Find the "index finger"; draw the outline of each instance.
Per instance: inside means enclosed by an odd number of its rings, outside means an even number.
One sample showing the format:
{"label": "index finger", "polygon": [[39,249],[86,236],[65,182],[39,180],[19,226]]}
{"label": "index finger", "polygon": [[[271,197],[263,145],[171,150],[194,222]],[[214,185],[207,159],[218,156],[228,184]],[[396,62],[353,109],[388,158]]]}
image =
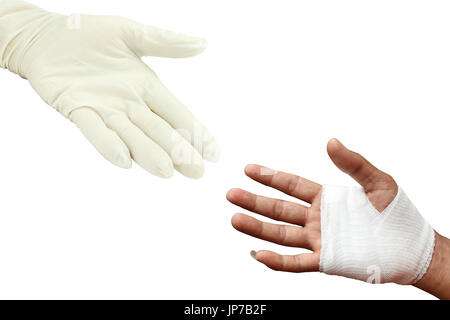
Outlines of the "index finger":
{"label": "index finger", "polygon": [[321,189],[321,185],[301,177],[291,174],[277,171],[258,165],[248,165],[245,169],[246,175],[252,179],[258,182],[278,190],[289,195],[309,203],[312,203],[314,199]]}

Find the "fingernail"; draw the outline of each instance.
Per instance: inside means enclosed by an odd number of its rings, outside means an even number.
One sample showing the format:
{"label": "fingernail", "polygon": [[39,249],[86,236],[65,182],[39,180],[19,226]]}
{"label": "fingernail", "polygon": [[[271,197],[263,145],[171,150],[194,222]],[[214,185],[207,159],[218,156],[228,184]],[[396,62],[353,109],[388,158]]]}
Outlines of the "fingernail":
{"label": "fingernail", "polygon": [[270,168],[264,167],[263,166],[260,170],[260,175],[263,176],[272,176],[278,173],[277,172],[277,171]]}
{"label": "fingernail", "polygon": [[345,147],[343,143],[338,139],[337,138],[333,138],[334,142],[335,141],[342,146],[344,146]]}
{"label": "fingernail", "polygon": [[256,254],[257,252],[253,250],[250,252],[251,257],[255,259],[256,261]]}

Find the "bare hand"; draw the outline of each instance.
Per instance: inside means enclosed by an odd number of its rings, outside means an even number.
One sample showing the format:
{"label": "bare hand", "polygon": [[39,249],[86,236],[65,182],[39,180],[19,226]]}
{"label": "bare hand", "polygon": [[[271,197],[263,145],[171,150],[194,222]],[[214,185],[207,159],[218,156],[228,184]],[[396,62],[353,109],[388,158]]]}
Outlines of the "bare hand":
{"label": "bare hand", "polygon": [[[283,225],[263,222],[244,214],[235,214],[232,219],[232,224],[235,229],[251,236],[285,246],[308,249],[312,252],[295,255],[282,255],[269,251],[264,250],[252,253],[255,259],[274,270],[292,272],[311,272],[319,270],[321,242],[320,207],[322,185],[288,173],[274,171],[258,165],[248,165],[245,170],[246,175],[255,181],[276,189],[310,204],[306,206],[298,203],[263,197],[240,189],[231,189],[226,196],[229,201],[245,209],[275,220],[288,223],[291,225]],[[379,170],[359,154],[349,150],[336,139],[332,139],[328,144],[327,150],[330,157],[337,167],[357,181],[364,189],[368,198],[377,210],[381,212],[390,204],[397,194],[398,186],[391,176]]]}

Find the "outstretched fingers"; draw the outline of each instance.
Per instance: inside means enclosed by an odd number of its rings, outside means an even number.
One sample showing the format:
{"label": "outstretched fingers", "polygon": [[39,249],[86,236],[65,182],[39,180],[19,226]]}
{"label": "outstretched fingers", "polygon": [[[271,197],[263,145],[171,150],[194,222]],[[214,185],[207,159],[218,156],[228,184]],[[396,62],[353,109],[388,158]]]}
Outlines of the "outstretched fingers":
{"label": "outstretched fingers", "polygon": [[312,203],[314,199],[321,189],[321,185],[301,177],[291,174],[277,171],[258,165],[249,165],[244,169],[247,176],[256,181],[281,191],[282,192],[309,203]]}
{"label": "outstretched fingers", "polygon": [[122,168],[130,168],[132,165],[130,153],[126,145],[114,131],[107,127],[100,116],[92,109],[88,107],[82,107],[71,112],[70,119],[76,124],[84,135],[105,159]]}
{"label": "outstretched fingers", "polygon": [[170,178],[173,174],[174,169],[172,161],[168,154],[157,144],[153,141],[140,129],[131,122],[127,117],[120,115],[109,116],[107,121],[107,125],[118,134],[128,147],[133,160],[143,168],[152,174],[164,178]]}
{"label": "outstretched fingers", "polygon": [[245,209],[262,215],[272,219],[302,226],[304,226],[306,222],[308,213],[308,208],[299,204],[282,200],[269,198],[253,194],[244,190],[238,189],[231,189],[227,194],[227,199],[232,203]]}
{"label": "outstretched fingers", "polygon": [[151,139],[164,149],[171,158],[174,164],[175,169],[187,177],[197,179],[202,177],[204,172],[204,165],[202,157],[194,147],[166,122],[147,108],[143,107],[144,108],[137,108],[138,111],[130,113],[130,120],[135,124]]}
{"label": "outstretched fingers", "polygon": [[218,144],[207,128],[192,114],[190,110],[175,97],[161,82],[158,78],[149,73],[149,76],[152,80],[152,87],[148,92],[148,96],[144,99],[151,110],[167,122],[178,132],[202,155],[203,159],[212,162],[218,161],[220,157],[220,149]]}
{"label": "outstretched fingers", "polygon": [[281,225],[263,222],[244,214],[235,214],[232,219],[232,224],[235,229],[241,232],[251,236],[285,246],[307,248],[305,249],[313,250],[312,245],[309,240],[308,234],[304,228],[287,225]]}

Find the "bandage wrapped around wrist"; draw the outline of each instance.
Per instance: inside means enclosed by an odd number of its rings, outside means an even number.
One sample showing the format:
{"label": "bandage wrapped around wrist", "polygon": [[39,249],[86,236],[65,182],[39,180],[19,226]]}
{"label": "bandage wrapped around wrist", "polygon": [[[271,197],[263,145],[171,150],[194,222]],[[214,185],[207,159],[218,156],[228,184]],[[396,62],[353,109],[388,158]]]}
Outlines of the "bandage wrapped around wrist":
{"label": "bandage wrapped around wrist", "polygon": [[374,283],[384,283],[393,282],[399,284],[414,284],[422,278],[428,269],[434,250],[434,230],[421,215],[406,195],[403,190],[399,188],[398,194],[389,206],[381,213],[374,208],[361,187],[324,186],[322,191],[321,214],[322,245],[320,260],[320,271],[332,275],[337,275]]}

